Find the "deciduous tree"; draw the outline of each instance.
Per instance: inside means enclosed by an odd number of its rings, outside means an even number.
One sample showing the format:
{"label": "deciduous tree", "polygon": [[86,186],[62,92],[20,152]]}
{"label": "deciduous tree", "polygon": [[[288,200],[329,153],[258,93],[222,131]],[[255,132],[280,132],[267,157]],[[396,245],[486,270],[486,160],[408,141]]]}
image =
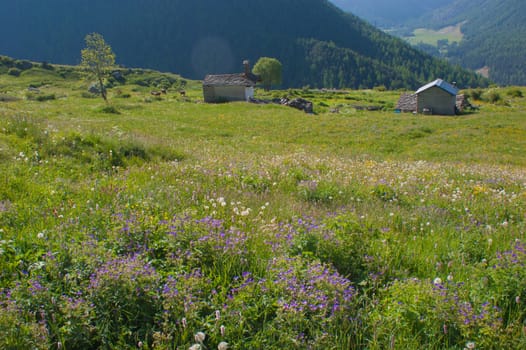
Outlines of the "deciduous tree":
{"label": "deciduous tree", "polygon": [[98,33],[92,33],[85,36],[86,48],[81,51],[81,58],[82,56],[81,66],[85,68],[88,72],[94,76],[99,83],[101,95],[107,103],[107,95],[103,80],[115,63],[115,55],[112,50],[112,49],[105,41],[102,35]]}
{"label": "deciduous tree", "polygon": [[282,65],[280,61],[274,58],[265,57],[261,57],[254,66],[253,71],[256,74],[260,76],[265,90],[269,90],[272,84],[277,85],[281,84],[282,78]]}

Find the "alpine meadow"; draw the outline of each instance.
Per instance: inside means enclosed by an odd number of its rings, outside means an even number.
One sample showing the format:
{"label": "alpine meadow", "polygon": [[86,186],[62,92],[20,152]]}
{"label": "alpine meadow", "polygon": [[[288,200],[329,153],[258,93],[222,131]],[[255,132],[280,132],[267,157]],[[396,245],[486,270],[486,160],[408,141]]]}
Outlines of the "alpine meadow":
{"label": "alpine meadow", "polygon": [[[78,68],[37,64],[18,75],[0,75],[0,182],[0,281],[1,285],[0,346],[5,349],[110,349],[119,348],[184,349],[191,348],[269,349],[452,348],[524,348],[525,290],[526,129],[524,88],[496,88],[466,91],[480,109],[455,117],[396,114],[392,111],[399,92],[371,90],[303,90],[255,91],[258,98],[301,96],[314,102],[315,115],[273,104],[256,105],[247,103],[203,104],[200,84],[171,74],[142,70],[125,71],[126,82],[108,85],[109,106],[88,94]],[[152,87],[163,83],[167,95],[151,96]],[[378,111],[359,106],[378,106]]]}
{"label": "alpine meadow", "polygon": [[[112,1],[25,1],[5,2],[13,21],[20,17],[42,31],[23,27],[0,44],[0,350],[154,349],[159,350],[296,349],[301,350],[350,349],[526,349],[526,86],[496,86],[486,78],[420,52],[323,0],[242,1],[200,2],[130,0],[127,5]],[[154,28],[155,19],[168,19],[175,7],[195,10],[199,21],[192,23],[186,11]],[[436,115],[431,103],[445,103],[453,115]],[[244,12],[271,3],[273,22],[262,12]],[[195,23],[231,23],[233,28],[218,27],[212,31]],[[216,39],[194,47],[200,36]],[[414,110],[402,106],[402,100],[415,102]],[[0,28],[8,17],[1,11]],[[295,25],[284,26],[289,15]],[[67,12],[78,17],[58,16]]]}

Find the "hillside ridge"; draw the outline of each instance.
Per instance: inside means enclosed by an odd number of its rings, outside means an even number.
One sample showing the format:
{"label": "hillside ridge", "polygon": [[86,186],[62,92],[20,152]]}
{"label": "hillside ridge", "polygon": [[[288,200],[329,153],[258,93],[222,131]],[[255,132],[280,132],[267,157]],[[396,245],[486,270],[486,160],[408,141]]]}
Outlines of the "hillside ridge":
{"label": "hillside ridge", "polygon": [[13,57],[78,65],[84,36],[92,32],[99,32],[113,48],[119,64],[175,72],[191,79],[201,79],[208,73],[230,73],[242,70],[241,61],[247,59],[254,62],[261,56],[277,57],[283,64],[283,87],[299,87],[304,86],[338,88],[342,87],[361,88],[384,85],[388,88],[413,88],[438,77],[453,81],[465,87],[487,85],[487,81],[481,77],[415,50],[401,40],[386,34],[353,15],[345,13],[327,0],[246,1],[234,0],[218,2],[204,0],[193,2],[178,0],[155,0],[149,3],[139,0],[128,0],[125,6],[118,0],[99,0],[70,2],[65,0],[50,0],[44,3],[38,0],[12,1],[0,0],[3,10],[0,14],[0,31],[13,33],[0,41],[0,53]]}

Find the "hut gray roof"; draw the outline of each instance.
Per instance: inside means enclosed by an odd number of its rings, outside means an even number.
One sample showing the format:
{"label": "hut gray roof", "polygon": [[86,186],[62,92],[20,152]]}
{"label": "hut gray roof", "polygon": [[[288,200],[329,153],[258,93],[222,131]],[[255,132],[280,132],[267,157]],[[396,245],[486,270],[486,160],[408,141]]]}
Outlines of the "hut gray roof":
{"label": "hut gray roof", "polygon": [[458,95],[459,89],[441,79],[438,79],[425,85],[418,89],[415,94],[418,94],[433,87],[438,87],[454,96]]}
{"label": "hut gray roof", "polygon": [[238,73],[234,74],[207,75],[203,81],[203,86],[237,86],[254,87],[259,78],[253,74]]}

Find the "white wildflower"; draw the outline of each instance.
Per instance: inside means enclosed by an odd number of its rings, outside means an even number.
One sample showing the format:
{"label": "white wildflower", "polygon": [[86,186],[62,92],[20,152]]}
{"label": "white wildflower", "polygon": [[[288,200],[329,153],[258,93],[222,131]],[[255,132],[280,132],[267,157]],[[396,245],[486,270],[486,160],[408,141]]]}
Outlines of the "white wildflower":
{"label": "white wildflower", "polygon": [[435,285],[441,284],[442,282],[441,278],[440,277],[436,277],[433,282]]}
{"label": "white wildflower", "polygon": [[466,349],[475,349],[475,343],[473,342],[467,342],[466,345]]}
{"label": "white wildflower", "polygon": [[197,332],[194,337],[196,342],[200,343],[204,342],[204,341],[206,337],[205,333],[201,332]]}
{"label": "white wildflower", "polygon": [[227,343],[223,341],[219,343],[218,346],[218,350],[224,350],[228,349],[228,343]]}

